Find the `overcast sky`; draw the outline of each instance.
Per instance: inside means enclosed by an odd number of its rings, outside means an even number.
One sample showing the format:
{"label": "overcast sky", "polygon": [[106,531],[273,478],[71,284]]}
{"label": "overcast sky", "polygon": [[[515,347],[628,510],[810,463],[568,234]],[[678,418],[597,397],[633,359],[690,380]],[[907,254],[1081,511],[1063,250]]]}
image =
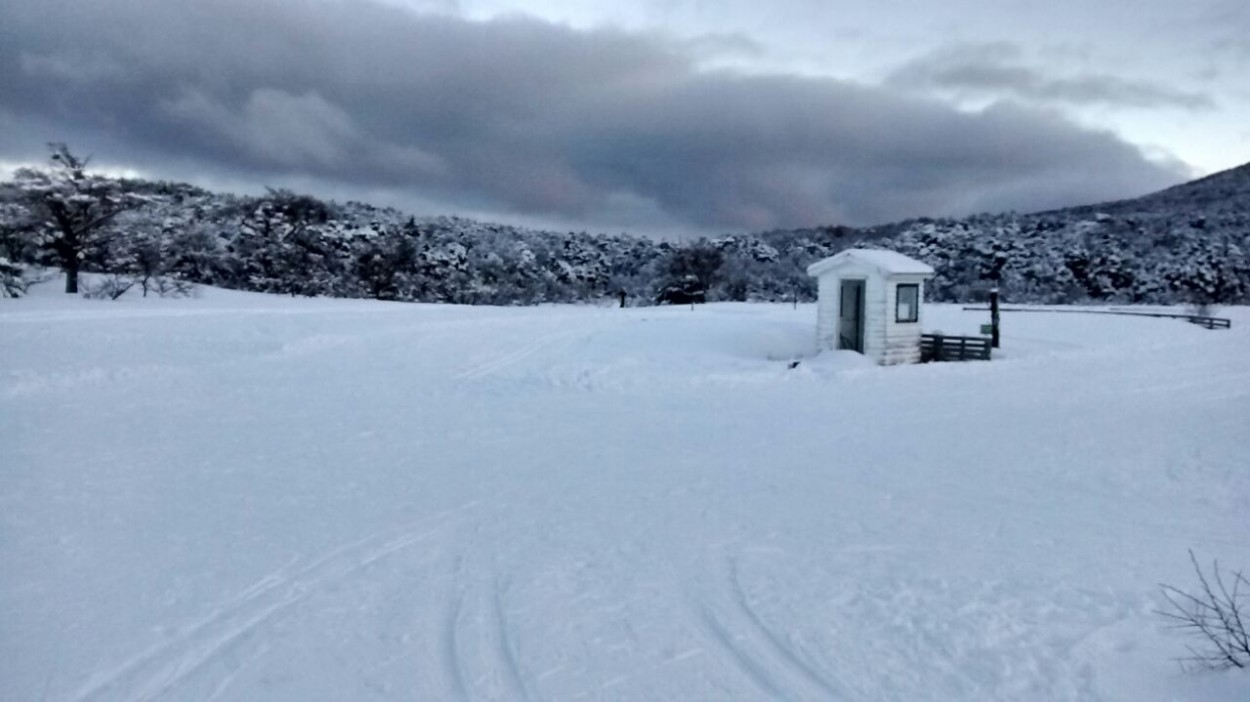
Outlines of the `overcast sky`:
{"label": "overcast sky", "polygon": [[0,169],[45,160],[48,141],[65,141],[108,169],[250,193],[268,186],[397,206],[417,214],[457,214],[526,225],[672,236],[838,223],[872,224],[913,216],[1035,210],[1133,196],[1250,161],[1250,4],[1240,0],[1142,0],[1112,4],[1075,0],[945,0],[644,0],[630,4],[556,0],[0,0]]}

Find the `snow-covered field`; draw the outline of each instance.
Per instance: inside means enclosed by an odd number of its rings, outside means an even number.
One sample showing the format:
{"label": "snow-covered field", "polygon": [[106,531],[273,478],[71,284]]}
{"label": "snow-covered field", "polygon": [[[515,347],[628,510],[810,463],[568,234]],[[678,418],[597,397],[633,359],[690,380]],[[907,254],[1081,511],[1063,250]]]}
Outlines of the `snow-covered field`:
{"label": "snow-covered field", "polygon": [[[281,298],[206,289],[198,300],[63,300],[49,285],[28,299],[0,302],[0,700],[494,700],[532,699],[1083,700],[1242,700],[1250,698],[1250,676],[1243,673],[1185,675],[1174,661],[1188,642],[1162,626],[1158,584],[1193,585],[1187,550],[1230,567],[1250,567],[1250,309],[1225,309],[1234,329],[1210,332],[1176,320],[1053,314],[1004,314],[1004,349],[995,362],[878,368],[847,352],[813,356],[814,309],[764,305],[619,310],[606,307],[480,308]],[[986,314],[930,305],[925,327],[952,333],[974,332]]]}

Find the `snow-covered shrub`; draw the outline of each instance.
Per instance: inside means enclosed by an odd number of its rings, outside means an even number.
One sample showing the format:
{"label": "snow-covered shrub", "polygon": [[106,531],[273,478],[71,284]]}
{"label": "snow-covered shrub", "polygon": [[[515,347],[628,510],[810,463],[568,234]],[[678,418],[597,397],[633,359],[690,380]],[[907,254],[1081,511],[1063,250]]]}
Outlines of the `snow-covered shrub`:
{"label": "snow-covered shrub", "polygon": [[178,298],[195,296],[197,288],[194,283],[175,277],[165,276],[160,276],[147,281],[146,285],[160,297],[165,298]]}
{"label": "snow-covered shrub", "polygon": [[0,297],[16,298],[25,295],[29,288],[34,285],[49,280],[51,276],[36,269],[22,264],[14,262],[0,255]]}
{"label": "snow-covered shrub", "polygon": [[706,290],[695,275],[688,275],[676,280],[672,280],[660,288],[656,295],[656,304],[670,304],[674,305],[697,304],[706,302]]}

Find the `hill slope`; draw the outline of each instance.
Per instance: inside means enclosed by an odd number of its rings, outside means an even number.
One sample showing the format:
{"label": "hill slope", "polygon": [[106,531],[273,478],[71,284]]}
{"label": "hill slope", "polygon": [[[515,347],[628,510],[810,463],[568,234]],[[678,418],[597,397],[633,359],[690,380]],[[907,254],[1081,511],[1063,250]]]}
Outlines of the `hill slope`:
{"label": "hill slope", "polygon": [[1233,215],[1244,219],[1250,211],[1250,163],[1138,198],[1097,205],[1067,208],[1072,211],[1083,214],[1090,211],[1123,214],[1135,213],[1160,215],[1170,213],[1186,213],[1192,216]]}
{"label": "hill slope", "polygon": [[1136,199],[1029,214],[980,215],[956,220],[917,220],[874,230],[879,244],[924,259],[939,270],[931,292],[940,300],[962,301],[978,297],[990,286],[999,287],[1009,299],[1025,302],[1180,302],[1225,303],[1250,301],[1250,168],[1250,164]]}

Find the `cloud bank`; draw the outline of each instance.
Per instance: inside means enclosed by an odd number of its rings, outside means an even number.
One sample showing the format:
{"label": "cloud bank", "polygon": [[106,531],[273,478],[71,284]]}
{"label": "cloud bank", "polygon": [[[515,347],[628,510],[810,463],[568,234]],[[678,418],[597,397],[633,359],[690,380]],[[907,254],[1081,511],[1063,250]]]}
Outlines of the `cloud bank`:
{"label": "cloud bank", "polygon": [[[0,139],[0,160],[36,159],[44,141],[85,139],[100,158],[149,166],[174,164],[191,181],[201,169],[241,181],[274,184],[293,177],[331,190],[403,193],[444,213],[466,212],[580,223],[590,230],[628,224],[643,230],[672,225],[695,231],[751,230],[832,223],[867,224],[906,217],[992,210],[1033,210],[1142,194],[1184,179],[1177,167],[1157,164],[1113,134],[1082,128],[1052,113],[1002,102],[972,114],[890,87],[785,75],[747,75],[701,68],[702,47],[658,36],[607,30],[582,31],[518,16],[481,23],[356,0],[183,0],[115,0],[105,3],[64,0],[6,0],[0,31],[0,123],[10,135]],[[102,154],[95,143],[127,152]]]}

